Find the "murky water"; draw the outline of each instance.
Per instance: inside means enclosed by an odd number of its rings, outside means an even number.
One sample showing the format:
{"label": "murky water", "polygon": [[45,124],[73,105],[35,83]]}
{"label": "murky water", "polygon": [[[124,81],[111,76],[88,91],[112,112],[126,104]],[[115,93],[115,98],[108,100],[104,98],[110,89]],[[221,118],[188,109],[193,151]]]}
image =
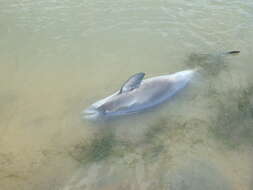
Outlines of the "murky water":
{"label": "murky water", "polygon": [[[63,1],[1,0],[0,5],[0,86],[0,189],[7,190],[41,190],[50,189],[73,190],[86,189],[90,190],[123,189],[144,190],[148,189],[185,190],[211,189],[232,190],[253,190],[253,78],[252,74],[253,24],[253,2],[249,0],[240,1],[236,0],[195,1],[177,0],[124,0],[120,1],[104,0]],[[163,106],[149,112],[105,123],[95,124],[80,119],[80,112],[93,102],[118,90],[123,82],[133,74],[141,71],[147,73],[147,77],[174,72],[200,66],[204,69],[188,88]],[[229,50],[242,50],[238,56],[220,56],[220,53]]]}

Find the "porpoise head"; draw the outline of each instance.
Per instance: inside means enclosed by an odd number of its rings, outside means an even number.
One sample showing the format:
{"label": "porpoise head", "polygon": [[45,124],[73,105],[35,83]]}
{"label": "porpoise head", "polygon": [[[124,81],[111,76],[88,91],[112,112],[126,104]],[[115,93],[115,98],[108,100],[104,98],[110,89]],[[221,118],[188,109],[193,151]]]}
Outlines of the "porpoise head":
{"label": "porpoise head", "polygon": [[138,88],[142,81],[144,77],[145,73],[137,73],[132,76],[122,85],[121,89],[110,96],[96,102],[86,109],[81,113],[84,118],[90,120],[96,120],[105,119],[105,116],[109,116],[111,111],[112,112],[113,112],[122,105],[124,105],[124,101],[125,97],[121,98],[124,93],[134,90],[136,88]]}

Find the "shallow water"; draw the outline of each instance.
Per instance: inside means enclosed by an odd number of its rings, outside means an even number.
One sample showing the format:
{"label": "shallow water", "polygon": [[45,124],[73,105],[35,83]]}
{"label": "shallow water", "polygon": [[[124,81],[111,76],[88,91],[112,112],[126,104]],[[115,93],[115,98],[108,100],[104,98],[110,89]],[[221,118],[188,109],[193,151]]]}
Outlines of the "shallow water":
{"label": "shallow water", "polygon": [[[6,190],[53,189],[71,190],[88,189],[100,190],[111,189],[158,189],[181,190],[215,189],[230,190],[240,189],[247,190],[253,189],[253,82],[252,70],[253,18],[253,4],[251,0],[238,0],[192,1],[178,0],[140,1],[126,0],[118,1],[106,0],[64,1],[1,0],[0,5],[0,49],[0,189]],[[91,123],[81,119],[80,112],[95,101],[108,95],[119,89],[122,83],[131,75],[138,72],[145,72],[148,77],[174,72],[195,67],[203,67],[201,73],[186,89],[164,105],[148,112],[104,123]],[[242,50],[238,56],[220,56],[220,53],[229,50]]]}

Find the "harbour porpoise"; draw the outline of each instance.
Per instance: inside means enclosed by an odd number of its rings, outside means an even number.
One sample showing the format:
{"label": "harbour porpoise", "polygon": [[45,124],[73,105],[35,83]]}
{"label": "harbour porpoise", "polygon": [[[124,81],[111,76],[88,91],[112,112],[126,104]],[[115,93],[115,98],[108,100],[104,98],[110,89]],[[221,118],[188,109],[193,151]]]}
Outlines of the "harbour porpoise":
{"label": "harbour porpoise", "polygon": [[118,91],[111,95],[92,104],[89,108],[83,111],[84,116],[86,119],[95,120],[105,118],[109,118],[122,115],[127,115],[140,112],[158,105],[164,102],[169,99],[182,89],[186,87],[193,77],[196,71],[196,69],[192,70],[186,70],[167,75],[164,75],[150,78],[143,80],[145,73],[139,73],[135,74],[128,79],[122,86]]}
{"label": "harbour porpoise", "polygon": [[[117,116],[127,115],[137,113],[151,108],[163,103],[168,100],[181,90],[185,88],[193,78],[195,74],[199,69],[193,69],[191,70],[186,70],[167,75],[163,75],[146,79],[144,80],[145,73],[137,73],[132,76],[124,83],[120,89],[111,95],[94,103],[89,107],[85,110],[82,113],[86,119],[93,120],[103,119],[110,118]],[[241,51],[230,51],[220,54],[221,56],[231,54],[237,54]]]}

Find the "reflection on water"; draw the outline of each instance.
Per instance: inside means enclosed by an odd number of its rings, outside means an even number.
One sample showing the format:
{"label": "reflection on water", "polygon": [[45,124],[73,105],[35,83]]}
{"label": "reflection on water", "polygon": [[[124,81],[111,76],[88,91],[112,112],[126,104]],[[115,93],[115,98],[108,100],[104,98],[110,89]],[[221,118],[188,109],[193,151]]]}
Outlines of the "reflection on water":
{"label": "reflection on water", "polygon": [[[108,0],[62,1],[2,0],[0,4],[1,41],[0,66],[0,189],[6,190],[53,189],[73,190],[84,189],[135,189],[158,189],[181,190],[215,189],[230,190],[238,189],[251,190],[253,186],[252,144],[253,140],[253,94],[251,54],[253,40],[253,5],[251,0],[213,1],[131,1],[127,0],[117,1]],[[91,103],[116,91],[128,77],[137,72],[146,72],[148,77],[174,72],[195,67],[201,67],[200,73],[188,88],[168,102],[160,107],[148,112],[103,123],[91,123],[81,119],[80,112]],[[234,56],[225,56],[221,53],[230,50],[241,50],[241,54]]]}

